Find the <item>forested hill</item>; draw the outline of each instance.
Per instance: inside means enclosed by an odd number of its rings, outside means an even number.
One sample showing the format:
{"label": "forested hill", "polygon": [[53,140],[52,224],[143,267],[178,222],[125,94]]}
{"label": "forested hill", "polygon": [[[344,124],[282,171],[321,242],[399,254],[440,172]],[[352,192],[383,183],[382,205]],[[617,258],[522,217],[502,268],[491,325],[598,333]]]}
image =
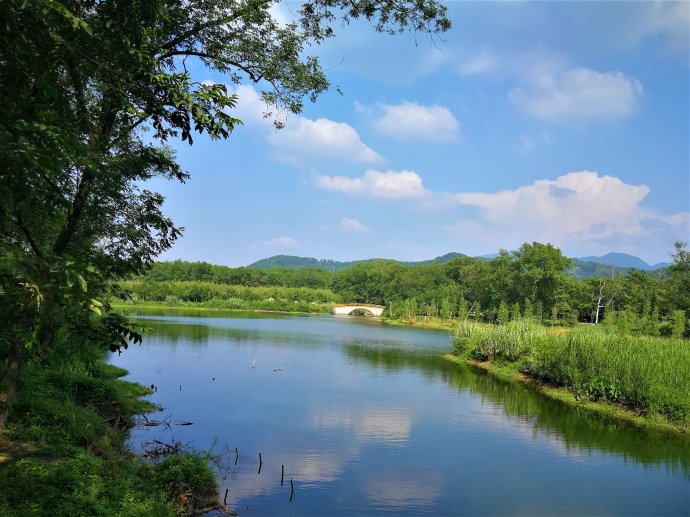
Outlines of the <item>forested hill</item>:
{"label": "forested hill", "polygon": [[[247,267],[254,269],[288,268],[293,269],[311,268],[315,267],[329,270],[334,272],[346,269],[360,263],[372,262],[379,259],[367,259],[344,262],[324,259],[318,259],[310,257],[303,257],[287,255],[278,255],[254,262]],[[454,259],[466,256],[460,253],[452,252],[429,260],[414,262],[394,261],[404,265],[428,265],[433,263],[444,264]]]}
{"label": "forested hill", "polygon": [[[651,266],[638,257],[621,253],[610,253],[600,257],[592,257],[574,258],[568,273],[578,280],[595,277],[603,277],[607,278],[625,276],[633,269],[639,269],[649,272],[653,277],[662,278],[666,273],[667,262]],[[369,259],[350,261],[346,262],[324,259],[286,255],[277,255],[251,263],[247,268],[263,270],[278,268],[296,269],[313,268],[319,268],[334,272],[349,268],[357,264],[373,262],[378,259]],[[395,261],[401,264],[411,266],[417,265],[444,264],[454,259],[467,256],[456,252],[452,252],[433,259],[415,262]],[[490,257],[475,257],[479,259],[487,259]]]}
{"label": "forested hill", "polygon": [[[234,268],[202,262],[191,262],[179,261],[155,263],[146,275],[140,278],[155,282],[166,281],[204,281],[232,285],[257,286],[286,286],[295,287],[326,288],[331,284],[334,273],[369,264],[374,268],[377,263],[382,262],[394,265],[426,269],[433,266],[451,266],[457,258],[466,261],[480,263],[489,263],[497,259],[477,257],[473,258],[459,253],[449,253],[431,260],[412,262],[373,259],[345,262],[294,256],[280,255],[258,261],[248,267]],[[634,268],[616,266],[573,259],[570,268],[564,271],[567,275],[579,281],[595,277],[611,279],[628,276]],[[669,269],[665,267],[651,271],[644,271],[646,275],[659,279],[666,278]],[[417,272],[422,278],[425,273]]]}
{"label": "forested hill", "polygon": [[666,267],[671,264],[667,262],[663,262],[653,265],[651,265],[638,257],[624,253],[607,253],[606,255],[598,256],[579,257],[574,260],[582,262],[590,262],[605,265],[622,267],[623,268],[634,268],[647,271],[655,270]]}
{"label": "forested hill", "polygon": [[592,261],[586,261],[583,259],[573,259],[572,267],[566,272],[577,280],[596,277],[610,278],[624,276],[628,275],[633,269],[642,270],[649,275],[655,278],[664,278],[668,273],[668,268],[666,265],[655,268],[649,267],[645,268],[633,267],[624,267]]}

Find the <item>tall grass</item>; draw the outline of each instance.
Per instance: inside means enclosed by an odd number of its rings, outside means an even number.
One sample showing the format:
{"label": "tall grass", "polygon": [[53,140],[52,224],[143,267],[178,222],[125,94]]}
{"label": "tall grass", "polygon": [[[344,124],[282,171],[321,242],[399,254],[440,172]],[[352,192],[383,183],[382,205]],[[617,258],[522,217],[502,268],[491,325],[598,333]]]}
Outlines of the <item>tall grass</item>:
{"label": "tall grass", "polygon": [[533,377],[561,386],[571,388],[578,396],[595,400],[602,399],[622,403],[648,414],[661,414],[678,421],[690,421],[690,344],[687,340],[613,335],[602,332],[599,328],[582,326],[563,333],[550,332],[536,323],[516,321],[502,326],[485,325],[474,323],[460,323],[455,331],[455,353],[467,353],[480,360],[503,358],[520,363],[521,370]]}
{"label": "tall grass", "polygon": [[530,354],[534,347],[535,341],[545,335],[547,331],[542,325],[530,319],[519,319],[500,326],[467,321],[460,322],[455,329],[455,347],[456,353],[460,353],[471,348],[474,357],[481,360],[485,360],[503,357],[511,361],[515,361]]}

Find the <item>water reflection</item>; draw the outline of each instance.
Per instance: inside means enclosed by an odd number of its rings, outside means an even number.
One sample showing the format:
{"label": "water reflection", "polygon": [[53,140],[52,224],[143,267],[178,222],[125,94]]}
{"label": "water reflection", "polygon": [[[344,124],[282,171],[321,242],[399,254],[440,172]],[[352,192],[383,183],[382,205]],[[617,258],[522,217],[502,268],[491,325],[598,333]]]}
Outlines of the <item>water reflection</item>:
{"label": "water reflection", "polygon": [[[391,371],[407,369],[421,370],[429,377],[439,378],[461,391],[468,391],[479,395],[483,401],[491,404],[498,412],[484,411],[476,413],[481,420],[494,418],[497,423],[504,423],[506,416],[511,417],[511,426],[533,440],[540,436],[545,436],[557,441],[560,447],[569,452],[588,453],[599,451],[620,454],[627,460],[637,461],[647,466],[663,466],[673,471],[680,470],[690,478],[690,440],[661,432],[640,429],[630,424],[576,410],[543,396],[524,385],[497,378],[483,371],[455,364],[433,354],[350,345],[346,349],[349,356],[358,361],[363,361]],[[472,416],[464,412],[457,418],[472,421]]]}
{"label": "water reflection", "polygon": [[400,408],[367,407],[357,413],[357,412],[345,407],[338,408],[328,408],[324,411],[318,411],[313,414],[311,420],[313,426],[325,429],[329,428],[346,429],[350,430],[357,439],[366,440],[378,440],[390,444],[403,444],[409,437],[412,424],[412,415]]}
{"label": "water reflection", "polygon": [[[160,417],[192,421],[195,425],[142,428],[133,435],[134,447],[149,439],[179,440],[205,449],[215,443],[228,467],[221,478],[221,493],[229,489],[229,500],[242,515],[367,515],[391,512],[450,514],[516,514],[651,513],[688,514],[689,458],[687,440],[644,431],[567,408],[528,389],[452,363],[440,356],[451,347],[447,333],[387,326],[372,320],[324,317],[176,317],[165,314],[136,319],[150,328],[144,345],[112,359],[131,371],[134,380],[159,386],[152,399],[166,408]],[[296,496],[290,501],[290,480],[296,485]],[[259,451],[264,459],[259,471]]]}
{"label": "water reflection", "polygon": [[413,511],[417,513],[433,507],[433,503],[440,497],[443,480],[438,473],[432,470],[421,471],[415,470],[401,476],[399,472],[394,472],[384,469],[377,469],[367,474],[364,481],[365,485],[364,492],[372,507],[378,511],[399,512],[408,512]]}

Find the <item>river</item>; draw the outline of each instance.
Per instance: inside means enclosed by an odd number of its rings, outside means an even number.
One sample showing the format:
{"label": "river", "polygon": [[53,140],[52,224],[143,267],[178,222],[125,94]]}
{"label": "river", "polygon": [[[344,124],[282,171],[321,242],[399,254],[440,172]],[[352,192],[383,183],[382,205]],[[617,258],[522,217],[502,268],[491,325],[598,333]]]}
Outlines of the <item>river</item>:
{"label": "river", "polygon": [[210,449],[223,460],[218,475],[222,498],[241,515],[377,515],[402,512],[410,515],[690,515],[690,440],[634,427],[568,408],[523,386],[495,378],[483,372],[448,362],[439,356],[452,348],[447,332],[390,326],[370,318],[160,310],[132,317],[135,322],[147,327],[144,344],[111,357],[111,362],[130,370],[129,379],[158,388],[149,398],[164,409],[147,417],[163,423],[157,426],[140,426],[132,432],[131,445],[138,450],[175,440],[196,449]]}

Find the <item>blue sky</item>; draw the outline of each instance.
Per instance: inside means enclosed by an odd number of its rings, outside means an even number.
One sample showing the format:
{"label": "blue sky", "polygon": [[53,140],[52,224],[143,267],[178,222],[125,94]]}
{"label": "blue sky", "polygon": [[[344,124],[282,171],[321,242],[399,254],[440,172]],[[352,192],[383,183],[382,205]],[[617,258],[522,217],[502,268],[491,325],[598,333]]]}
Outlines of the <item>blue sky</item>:
{"label": "blue sky", "polygon": [[[298,116],[287,117],[285,128],[277,132],[260,114],[266,110],[257,96],[263,85],[234,86],[239,98],[235,116],[245,121],[226,141],[212,142],[200,136],[191,147],[174,143],[179,162],[193,177],[184,185],[156,182],[153,186],[166,196],[165,212],[186,229],[184,236],[162,259],[201,260],[238,267],[278,253],[341,260],[377,257],[420,261],[453,251],[475,256],[518,247],[522,242],[551,242],[569,256],[599,255],[612,251],[632,253],[651,263],[668,260],[675,240],[690,241],[689,2],[447,2],[453,28],[440,39],[406,33],[393,37],[377,34],[363,22],[336,28],[337,37],[314,49],[334,84],[340,87],[343,95],[332,89]],[[282,1],[273,8],[279,20],[288,20],[299,4]],[[195,79],[229,82],[198,67]]]}

